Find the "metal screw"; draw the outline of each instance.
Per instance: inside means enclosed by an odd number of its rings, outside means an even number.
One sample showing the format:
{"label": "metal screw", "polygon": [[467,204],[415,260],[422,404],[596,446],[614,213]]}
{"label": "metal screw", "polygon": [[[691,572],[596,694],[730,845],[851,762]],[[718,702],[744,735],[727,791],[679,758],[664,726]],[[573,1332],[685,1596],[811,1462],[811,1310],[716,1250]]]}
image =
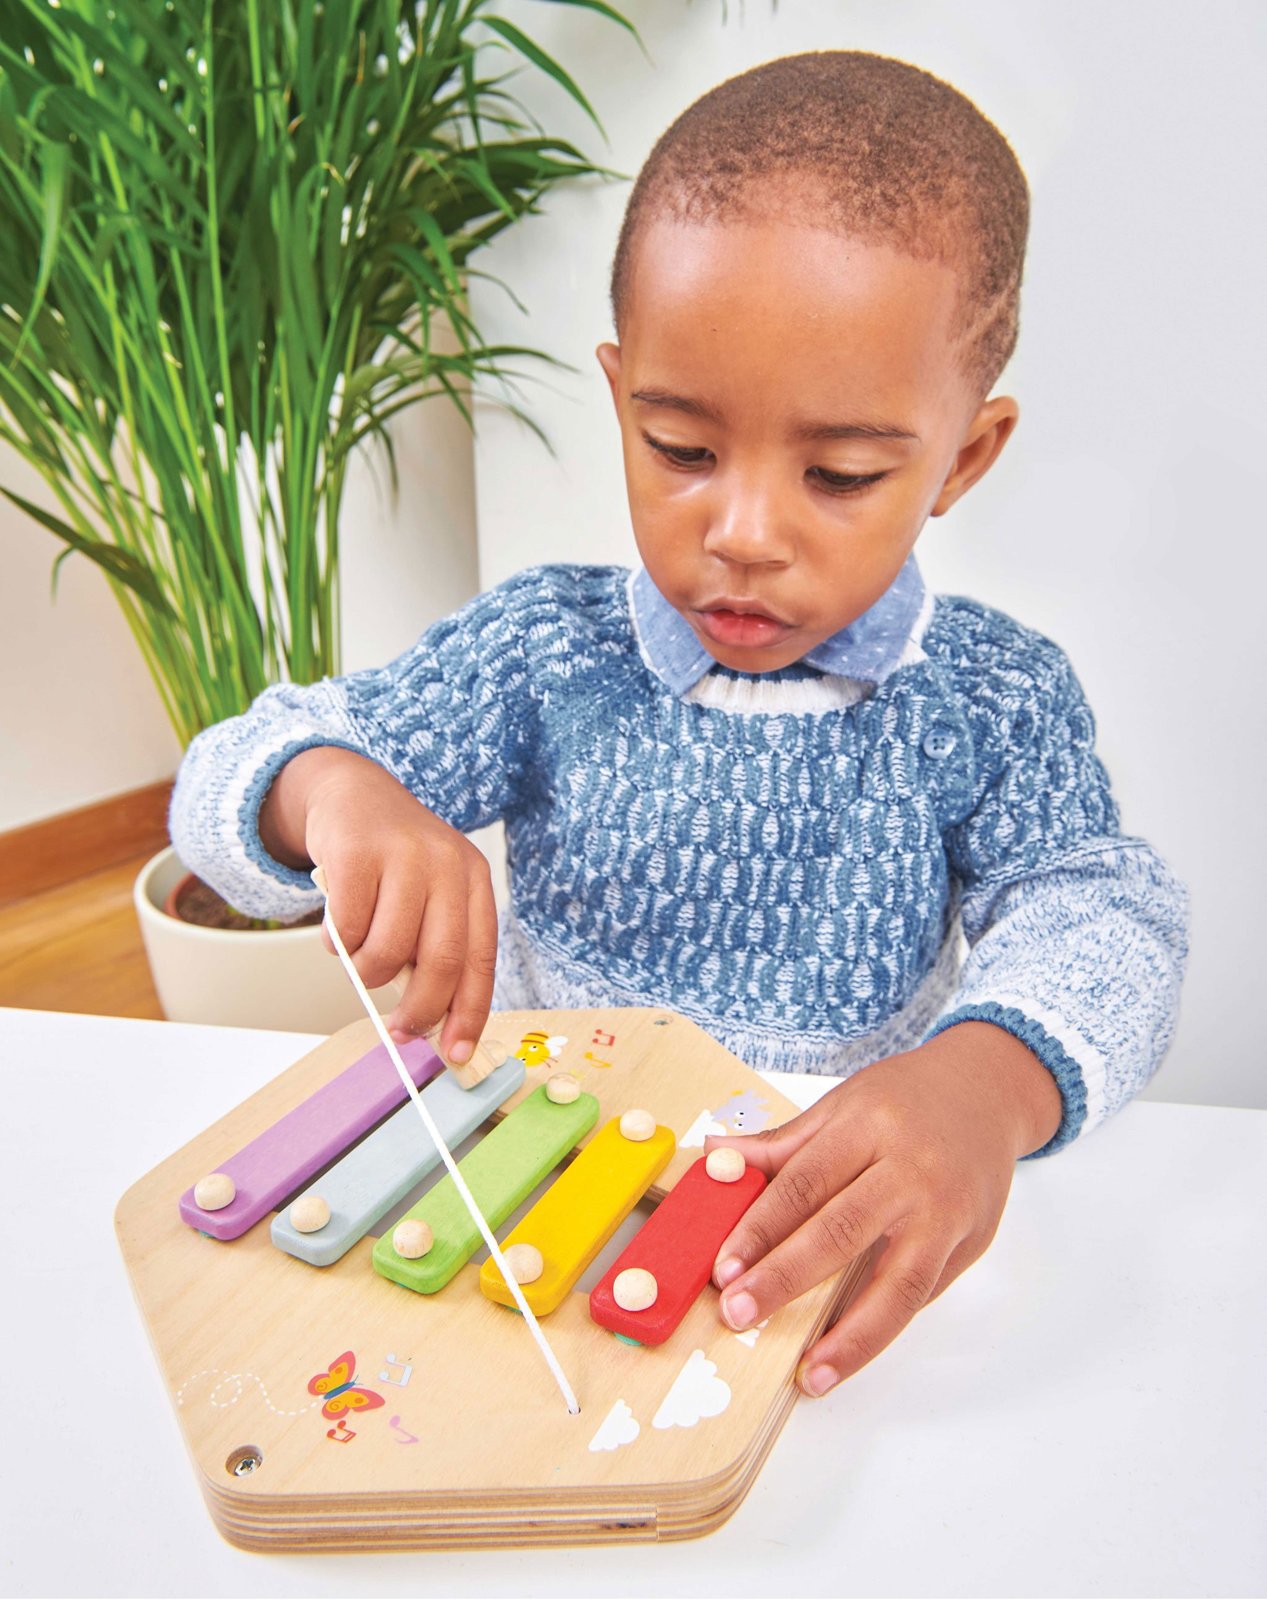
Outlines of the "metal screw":
{"label": "metal screw", "polygon": [[256,1447],[240,1447],[231,1454],[225,1463],[226,1469],[233,1476],[244,1477],[254,1472],[262,1463],[262,1456]]}

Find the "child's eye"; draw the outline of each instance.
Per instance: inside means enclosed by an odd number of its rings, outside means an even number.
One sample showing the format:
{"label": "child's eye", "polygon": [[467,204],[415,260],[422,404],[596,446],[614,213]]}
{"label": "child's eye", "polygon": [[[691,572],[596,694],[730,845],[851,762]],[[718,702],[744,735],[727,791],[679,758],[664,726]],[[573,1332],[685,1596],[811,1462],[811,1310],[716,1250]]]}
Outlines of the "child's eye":
{"label": "child's eye", "polygon": [[812,471],[818,474],[827,492],[839,495],[858,491],[882,480],[889,475],[886,470],[860,475],[831,473],[825,469],[816,468]]}
{"label": "child's eye", "polygon": [[[888,475],[887,471],[859,475],[834,473],[822,468],[812,468],[811,472],[826,492],[837,496],[858,491],[880,481]],[[644,431],[642,435],[647,444],[676,467],[687,469],[700,464],[711,453],[703,447],[675,447],[656,439]]]}
{"label": "child's eye", "polygon": [[686,448],[670,446],[644,432],[642,436],[653,449],[676,464],[683,466],[696,464],[710,452],[701,447]]}

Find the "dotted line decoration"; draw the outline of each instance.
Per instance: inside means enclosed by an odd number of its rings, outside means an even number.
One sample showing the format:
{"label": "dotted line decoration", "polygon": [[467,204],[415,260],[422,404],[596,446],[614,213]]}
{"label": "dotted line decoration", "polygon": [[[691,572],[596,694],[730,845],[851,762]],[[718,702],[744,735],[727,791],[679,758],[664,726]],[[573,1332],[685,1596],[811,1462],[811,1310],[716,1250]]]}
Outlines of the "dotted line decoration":
{"label": "dotted line decoration", "polygon": [[[214,1409],[226,1409],[236,1404],[242,1396],[246,1382],[257,1384],[265,1405],[276,1415],[283,1417],[299,1417],[323,1404],[320,1397],[297,1409],[285,1409],[274,1406],[263,1380],[253,1373],[233,1373],[218,1369],[205,1369],[188,1378],[175,1395],[177,1408],[183,1407],[185,1391],[202,1380],[213,1377],[219,1379],[212,1389],[207,1399]],[[233,1392],[226,1398],[221,1397],[221,1392],[229,1385],[233,1385]]]}

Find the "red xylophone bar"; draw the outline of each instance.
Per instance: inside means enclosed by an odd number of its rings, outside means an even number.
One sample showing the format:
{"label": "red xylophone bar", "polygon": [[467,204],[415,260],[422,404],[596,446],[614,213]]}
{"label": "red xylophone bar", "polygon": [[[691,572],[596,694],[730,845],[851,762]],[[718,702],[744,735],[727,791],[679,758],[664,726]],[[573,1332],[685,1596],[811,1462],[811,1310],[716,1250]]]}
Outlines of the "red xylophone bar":
{"label": "red xylophone bar", "polygon": [[[639,1344],[658,1345],[669,1338],[708,1282],[718,1249],[766,1184],[764,1173],[747,1166],[739,1179],[728,1184],[708,1177],[704,1158],[696,1161],[667,1195],[591,1293],[590,1312],[593,1322]],[[626,1311],[617,1305],[612,1292],[616,1276],[631,1267],[651,1271],[657,1282],[657,1300],[644,1311]]]}

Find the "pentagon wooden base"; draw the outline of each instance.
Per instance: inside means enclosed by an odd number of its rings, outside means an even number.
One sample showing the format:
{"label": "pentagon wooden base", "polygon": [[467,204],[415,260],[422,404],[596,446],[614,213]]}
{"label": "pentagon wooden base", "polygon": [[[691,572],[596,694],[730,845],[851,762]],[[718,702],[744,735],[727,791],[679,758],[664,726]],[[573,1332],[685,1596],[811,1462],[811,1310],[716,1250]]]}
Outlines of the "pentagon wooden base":
{"label": "pentagon wooden base", "polygon": [[[478,1255],[438,1295],[416,1295],[373,1272],[369,1236],[331,1267],[315,1268],[272,1245],[267,1216],[237,1241],[218,1243],[195,1232],[177,1216],[181,1192],[376,1044],[368,1020],[331,1037],[133,1186],[119,1203],[115,1225],[135,1293],[214,1521],[228,1541],[247,1549],[355,1550],[582,1544],[695,1537],[725,1522],[750,1487],[795,1400],[794,1373],[803,1348],[843,1307],[861,1272],[859,1263],[799,1298],[760,1329],[736,1336],[719,1320],[717,1292],[709,1285],[674,1334],[658,1348],[633,1346],[594,1325],[588,1314],[589,1275],[542,1324],[581,1402],[581,1415],[570,1416],[521,1319],[480,1294]],[[702,1031],[672,1012],[612,1010],[493,1014],[486,1032],[524,1059],[527,1079],[499,1116],[555,1071],[571,1071],[600,1102],[603,1120],[639,1105],[675,1131],[679,1147],[651,1196],[658,1200],[700,1155],[705,1130],[753,1131],[785,1122],[797,1109]],[[351,1352],[357,1384],[384,1403],[331,1420],[308,1385]],[[597,1259],[600,1271],[622,1248],[618,1237]]]}

